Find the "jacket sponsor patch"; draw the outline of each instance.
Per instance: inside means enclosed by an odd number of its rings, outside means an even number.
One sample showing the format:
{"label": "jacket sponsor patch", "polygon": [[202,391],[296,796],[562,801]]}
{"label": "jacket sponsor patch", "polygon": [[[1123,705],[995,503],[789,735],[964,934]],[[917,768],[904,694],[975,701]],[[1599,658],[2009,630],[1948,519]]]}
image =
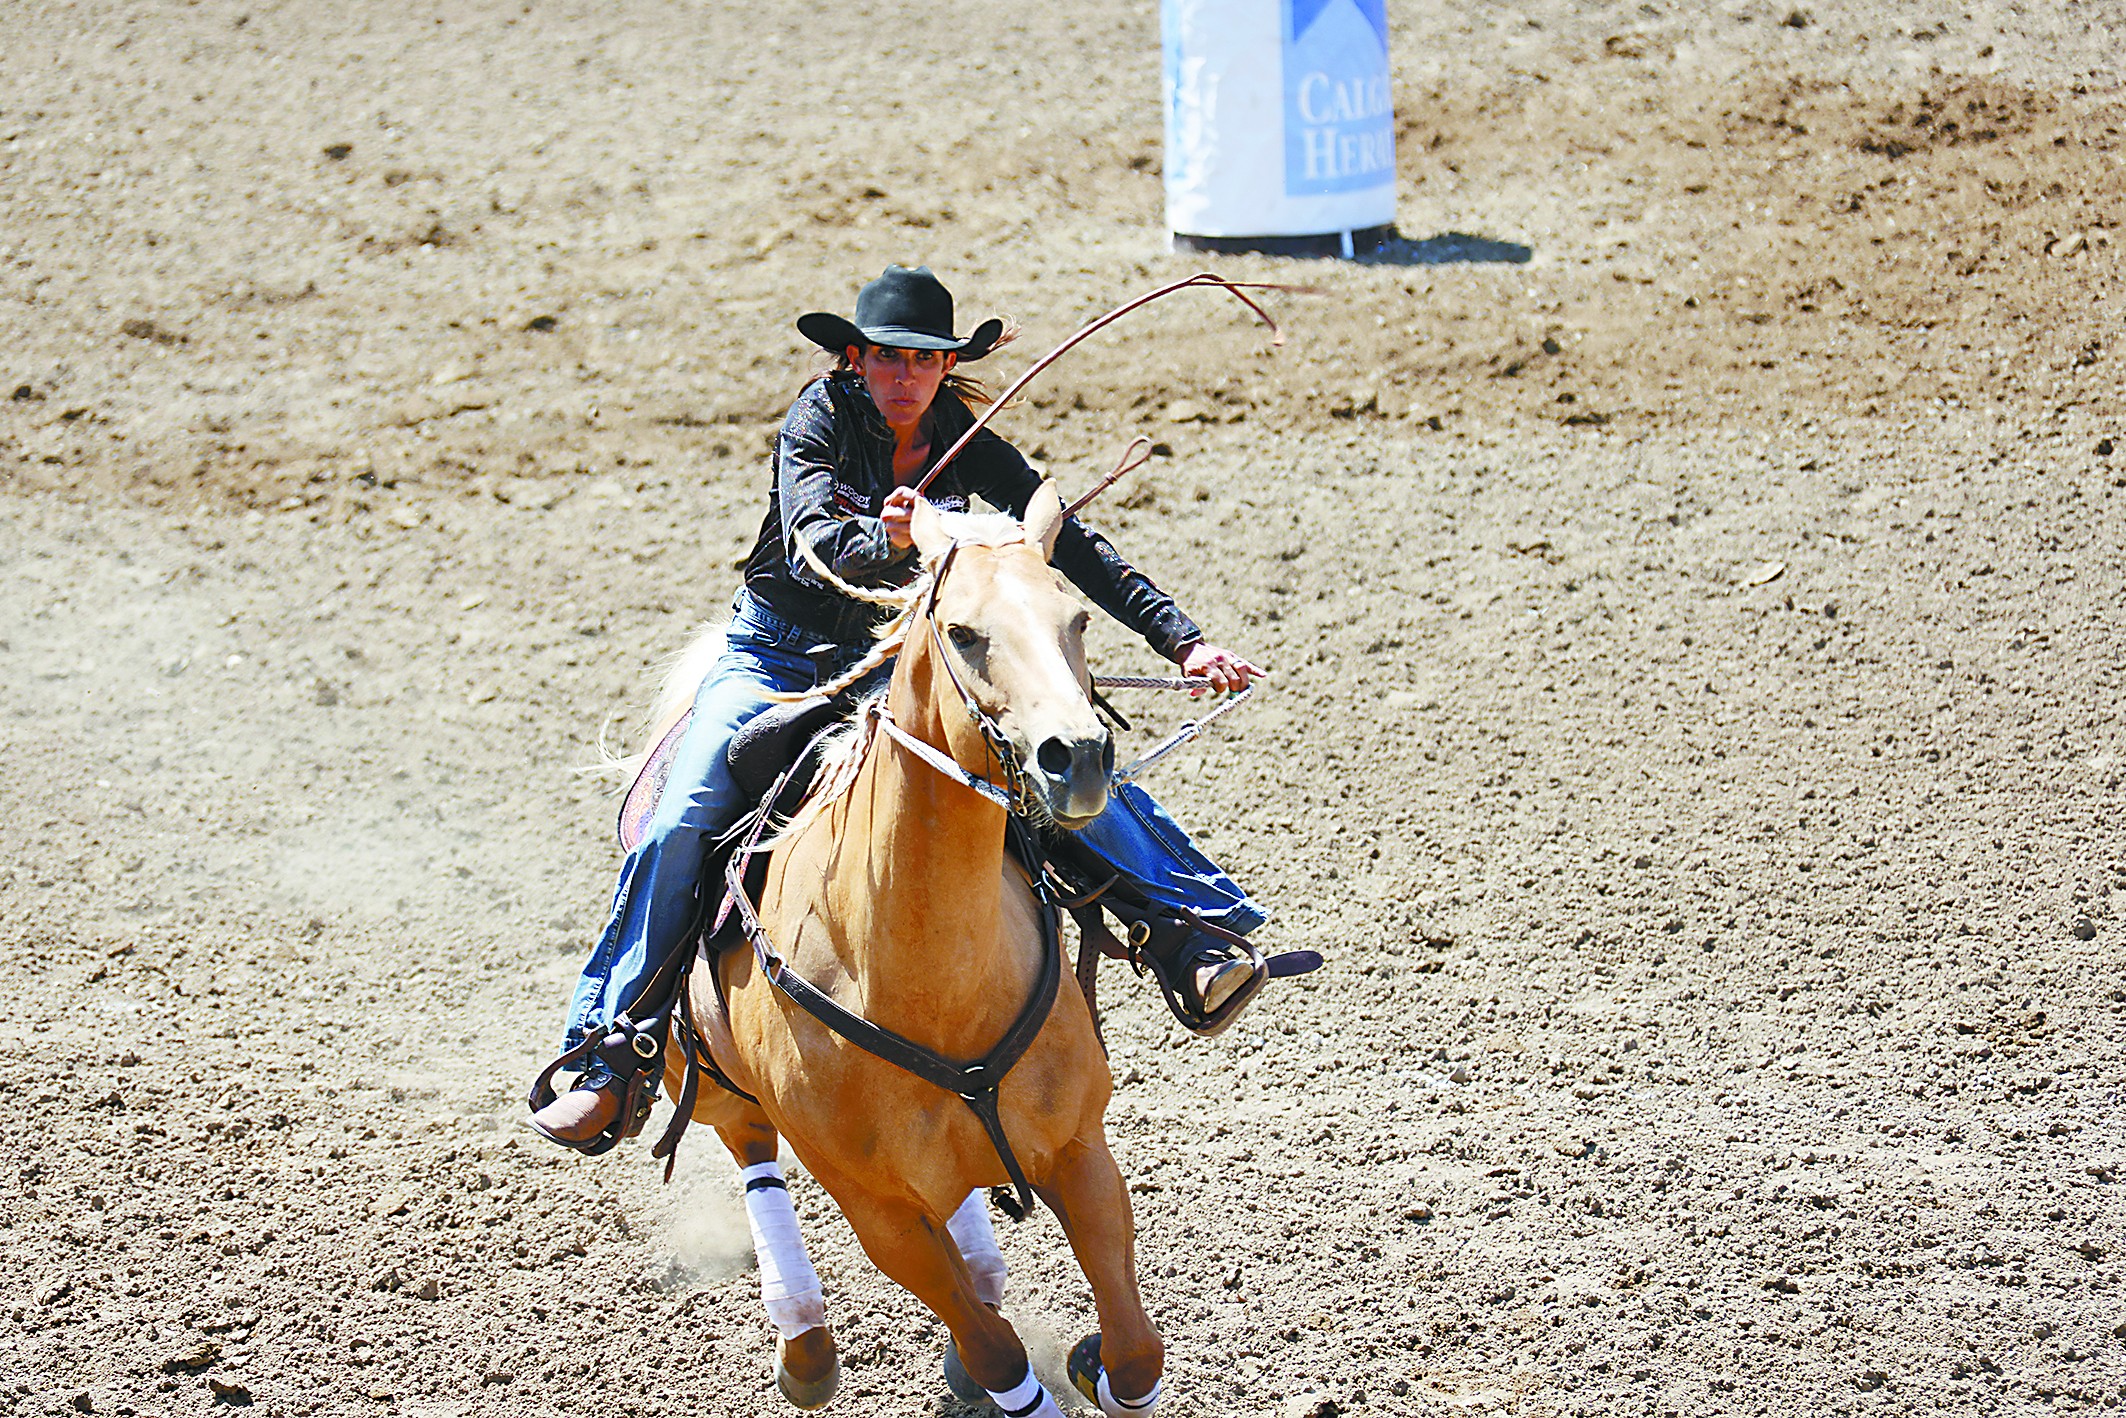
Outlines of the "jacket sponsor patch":
{"label": "jacket sponsor patch", "polygon": [[[874,515],[878,506],[878,499],[866,496],[852,487],[838,482],[833,485],[832,501],[836,511],[851,515]],[[965,495],[954,493],[926,499],[942,510],[960,512],[967,510],[969,502]]]}

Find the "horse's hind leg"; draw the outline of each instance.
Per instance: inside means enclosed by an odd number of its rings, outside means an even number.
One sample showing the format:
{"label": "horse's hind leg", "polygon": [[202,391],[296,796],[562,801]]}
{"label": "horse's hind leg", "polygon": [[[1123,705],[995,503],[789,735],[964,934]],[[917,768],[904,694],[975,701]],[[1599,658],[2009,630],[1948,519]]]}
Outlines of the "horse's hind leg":
{"label": "horse's hind leg", "polygon": [[832,1189],[867,1255],[882,1272],[916,1296],[946,1324],[966,1373],[985,1390],[997,1407],[1012,1418],[1062,1418],[1061,1410],[1033,1374],[1022,1342],[1006,1321],[985,1301],[951,1231],[909,1204],[879,1200],[849,1188]]}
{"label": "horse's hind leg", "polygon": [[723,1125],[717,1129],[738,1168],[745,1187],[745,1204],[759,1268],[764,1308],[778,1335],[776,1373],[778,1388],[793,1405],[804,1409],[818,1408],[832,1398],[838,1386],[839,1368],[837,1349],[825,1319],[823,1290],[805,1248],[777,1157],[779,1137],[764,1115]]}
{"label": "horse's hind leg", "polygon": [[1075,1140],[1060,1153],[1053,1170],[1036,1189],[1056,1213],[1093,1291],[1101,1331],[1072,1352],[1072,1382],[1113,1418],[1148,1418],[1159,1400],[1164,1361],[1163,1342],[1144,1311],[1134,1265],[1134,1224],[1126,1188],[1102,1134],[1096,1131],[1090,1138]]}

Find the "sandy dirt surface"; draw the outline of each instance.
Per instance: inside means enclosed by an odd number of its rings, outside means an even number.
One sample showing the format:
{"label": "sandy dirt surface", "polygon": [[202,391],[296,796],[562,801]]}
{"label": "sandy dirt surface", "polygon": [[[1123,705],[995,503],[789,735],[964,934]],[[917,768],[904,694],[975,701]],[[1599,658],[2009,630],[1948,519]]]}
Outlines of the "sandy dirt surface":
{"label": "sandy dirt surface", "polygon": [[[1162,453],[1094,518],[1222,639],[1275,668],[1274,686],[1153,786],[1278,914],[1264,938],[1330,957],[1207,1044],[1112,974],[1113,1113],[1175,1415],[1980,1413],[2111,1409],[2126,1392],[2126,834],[2121,834],[2126,491],[2119,299],[2126,179],[2120,4],[1529,4],[1394,7],[1404,244],[1378,265],[1221,260],[1227,273],[1303,282],[1276,350],[1230,301],[1174,301],[1061,367],[1001,427],[1079,487],[1139,432]],[[517,1125],[615,868],[607,784],[574,771],[647,706],[657,660],[726,601],[764,499],[766,440],[811,363],[791,324],[896,260],[923,260],[1028,333],[993,363],[1007,377],[1089,315],[1201,263],[1161,252],[1156,14],[1150,4],[969,5],[26,3],[0,21],[0,981],[4,1405],[23,1413],[748,1415],[778,1411],[741,1211],[721,1152],[697,1135],[668,1188],[640,1146],[598,1161],[558,1153]],[[956,1415],[936,1375],[942,1330],[870,1268],[815,1187],[796,1188],[847,1362],[840,1414]],[[1007,1231],[1011,1314],[1053,1388],[1090,1305],[1052,1220]],[[1110,627],[1100,670],[1154,667]]]}

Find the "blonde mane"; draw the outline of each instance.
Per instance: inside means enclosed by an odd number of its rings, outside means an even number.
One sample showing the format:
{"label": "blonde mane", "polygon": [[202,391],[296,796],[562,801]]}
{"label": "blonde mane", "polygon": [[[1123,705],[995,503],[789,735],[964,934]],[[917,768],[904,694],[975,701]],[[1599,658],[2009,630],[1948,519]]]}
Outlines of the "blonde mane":
{"label": "blonde mane", "polygon": [[793,838],[850,789],[879,732],[880,715],[886,692],[883,688],[863,701],[848,720],[830,730],[820,746],[820,762],[807,795],[788,819],[764,835],[759,850],[770,850]]}

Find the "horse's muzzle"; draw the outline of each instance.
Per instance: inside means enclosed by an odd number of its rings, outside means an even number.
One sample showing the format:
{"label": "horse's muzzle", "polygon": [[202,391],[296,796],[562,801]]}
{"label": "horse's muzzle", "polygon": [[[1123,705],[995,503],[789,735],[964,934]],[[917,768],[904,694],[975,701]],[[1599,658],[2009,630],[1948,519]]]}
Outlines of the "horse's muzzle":
{"label": "horse's muzzle", "polygon": [[1063,827],[1074,830],[1085,826],[1105,808],[1115,752],[1112,735],[1103,728],[1095,734],[1047,737],[1037,748],[1028,776],[1037,787],[1051,816]]}

